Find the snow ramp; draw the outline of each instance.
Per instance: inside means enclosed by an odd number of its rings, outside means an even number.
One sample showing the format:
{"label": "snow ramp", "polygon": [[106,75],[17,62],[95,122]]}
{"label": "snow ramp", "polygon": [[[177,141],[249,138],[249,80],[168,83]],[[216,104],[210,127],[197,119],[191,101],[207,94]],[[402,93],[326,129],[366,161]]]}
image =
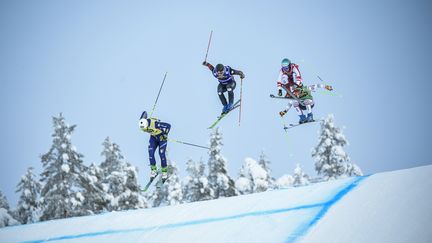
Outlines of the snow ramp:
{"label": "snow ramp", "polygon": [[164,207],[108,213],[99,215],[49,221],[26,225],[8,227],[0,229],[0,242],[159,242],[260,242],[425,242],[432,242],[432,232],[429,227],[432,220],[432,165],[410,169],[376,174],[369,176],[344,179],[314,184],[309,186],[283,189],[248,195]]}

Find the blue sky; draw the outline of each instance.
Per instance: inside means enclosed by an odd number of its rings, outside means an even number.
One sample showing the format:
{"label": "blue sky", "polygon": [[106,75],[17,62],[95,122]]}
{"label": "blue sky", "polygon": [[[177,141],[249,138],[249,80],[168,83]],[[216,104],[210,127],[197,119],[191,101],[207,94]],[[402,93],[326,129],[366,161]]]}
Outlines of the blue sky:
{"label": "blue sky", "polygon": [[[276,80],[281,59],[287,57],[298,63],[306,84],[320,83],[317,74],[334,87],[339,96],[314,94],[316,105],[314,112],[316,119],[332,113],[351,144],[344,149],[365,174],[410,167],[431,163],[431,156],[426,147],[432,132],[428,125],[432,114],[429,106],[428,93],[432,86],[430,81],[432,4],[427,1],[239,1],[23,1],[0,1],[0,107],[1,117],[0,188],[13,203],[16,199],[15,187],[28,166],[34,166],[41,173],[40,155],[47,152],[52,142],[52,117],[62,112],[68,123],[78,125],[71,141],[85,157],[85,164],[101,162],[102,141],[108,136],[120,146],[128,161],[139,168],[141,180],[146,180],[148,173],[148,135],[139,131],[137,123],[141,111],[152,109],[164,72],[169,73],[154,115],[172,124],[171,138],[204,145],[209,141],[209,126],[220,112],[221,106],[216,93],[217,82],[201,63],[204,58],[210,32],[214,31],[208,61],[214,64],[221,62],[244,72],[242,122],[239,128],[237,113],[232,114],[219,124],[224,137],[223,155],[228,159],[229,173],[235,178],[246,156],[257,159],[262,150],[271,159],[274,177],[293,172],[296,163],[300,163],[308,174],[315,176],[310,150],[318,143],[319,124],[302,126],[284,133],[278,112],[286,106],[285,102],[268,98],[268,94],[276,92]],[[183,176],[187,158],[208,160],[207,151],[184,145],[169,143],[170,156],[178,165]],[[286,121],[298,121],[293,109],[286,117]],[[236,92],[238,98],[240,89],[238,84]]]}

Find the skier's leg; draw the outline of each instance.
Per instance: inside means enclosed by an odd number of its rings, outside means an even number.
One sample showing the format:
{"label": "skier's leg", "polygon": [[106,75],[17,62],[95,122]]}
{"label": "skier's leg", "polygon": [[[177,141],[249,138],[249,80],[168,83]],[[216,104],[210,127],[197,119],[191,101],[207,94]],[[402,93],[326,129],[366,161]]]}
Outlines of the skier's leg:
{"label": "skier's leg", "polygon": [[304,105],[306,109],[307,113],[307,122],[312,122],[314,121],[313,117],[312,108],[314,104],[314,101],[311,99],[307,99],[305,100],[304,101]]}
{"label": "skier's leg", "polygon": [[150,165],[153,166],[157,165],[156,164],[156,161],[154,156],[156,148],[157,148],[157,142],[155,137],[154,136],[150,136],[149,144],[148,148],[149,156]]}
{"label": "skier's leg", "polygon": [[166,180],[168,176],[167,171],[167,164],[165,152],[166,152],[167,142],[168,141],[164,140],[159,142],[159,153],[161,160],[161,164],[162,180]]}
{"label": "skier's leg", "polygon": [[296,111],[299,116],[299,123],[301,124],[305,122],[306,121],[306,117],[303,113],[302,108],[301,110],[300,103],[297,101],[293,101],[293,105]]}
{"label": "skier's leg", "polygon": [[234,90],[236,86],[236,82],[234,81],[233,81],[227,85],[228,97],[229,103],[231,107],[234,101]]}
{"label": "skier's leg", "polygon": [[227,101],[223,93],[227,91],[226,86],[220,83],[218,86],[217,90],[218,94],[219,97],[221,102],[224,106],[224,108],[227,104]]}
{"label": "skier's leg", "polygon": [[159,144],[159,154],[161,161],[161,167],[163,168],[167,166],[166,156],[165,152],[166,154],[167,141],[160,141]]}
{"label": "skier's leg", "polygon": [[150,136],[149,144],[148,148],[150,164],[151,168],[151,172],[150,177],[153,178],[157,176],[157,169],[155,157],[154,158],[155,151],[157,147],[157,141],[155,137],[154,136]]}

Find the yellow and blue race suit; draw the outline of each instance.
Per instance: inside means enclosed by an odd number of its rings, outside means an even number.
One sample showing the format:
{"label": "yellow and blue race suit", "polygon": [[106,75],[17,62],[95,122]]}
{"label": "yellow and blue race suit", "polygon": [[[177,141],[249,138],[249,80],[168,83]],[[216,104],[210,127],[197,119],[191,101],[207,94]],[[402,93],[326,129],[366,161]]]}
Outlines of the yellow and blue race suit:
{"label": "yellow and blue race suit", "polygon": [[167,165],[165,151],[166,153],[168,134],[170,130],[171,126],[169,123],[161,122],[159,120],[152,118],[147,119],[149,126],[146,128],[141,129],[145,132],[150,133],[150,137],[148,149],[149,155],[150,164],[154,166],[156,165],[156,161],[154,155],[157,148],[159,147],[159,154],[161,161],[161,166],[166,167]]}

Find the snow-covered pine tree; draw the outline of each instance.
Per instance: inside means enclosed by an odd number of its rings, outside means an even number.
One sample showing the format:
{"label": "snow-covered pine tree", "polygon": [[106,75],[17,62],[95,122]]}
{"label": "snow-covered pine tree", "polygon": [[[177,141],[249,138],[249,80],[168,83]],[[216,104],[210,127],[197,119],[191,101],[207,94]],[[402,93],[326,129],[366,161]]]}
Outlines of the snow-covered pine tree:
{"label": "snow-covered pine tree", "polygon": [[84,189],[83,194],[84,198],[83,207],[89,214],[97,214],[108,210],[108,205],[109,201],[112,197],[108,193],[108,187],[103,183],[104,175],[102,169],[98,166],[92,163],[86,170],[82,175],[81,180],[82,178],[82,182]]}
{"label": "snow-covered pine tree", "polygon": [[214,192],[214,198],[216,199],[220,197],[228,197],[237,195],[238,193],[235,187],[235,183],[232,178],[228,175],[227,168],[227,162],[225,158],[221,155],[222,139],[222,133],[220,133],[218,127],[210,136],[210,147],[208,164],[209,172],[208,178],[210,187]]}
{"label": "snow-covered pine tree", "polygon": [[24,224],[33,223],[39,221],[40,213],[40,206],[39,199],[41,188],[41,183],[37,180],[32,167],[29,167],[25,175],[21,177],[21,179],[17,186],[16,191],[17,193],[21,192],[15,212],[18,221]]}
{"label": "snow-covered pine tree", "polygon": [[[166,182],[158,189],[154,190],[154,191],[151,197],[153,203],[153,207],[158,207],[162,206],[175,205],[181,204],[183,201],[183,193],[180,180],[178,174],[178,170],[175,162],[173,161],[167,156],[168,172],[168,178]],[[161,176],[158,180],[156,183],[161,183]]]}
{"label": "snow-covered pine tree", "polygon": [[182,203],[183,201],[183,193],[181,183],[179,176],[178,169],[175,162],[171,160],[170,159],[168,165],[169,177],[165,183],[167,190],[168,194],[167,197],[167,201],[168,205],[177,205]]}
{"label": "snow-covered pine tree", "polygon": [[270,166],[271,162],[264,153],[265,152],[261,151],[260,157],[258,162],[261,167],[265,170],[268,176],[267,176],[266,180],[268,184],[268,188],[273,188],[275,185],[275,177],[274,179],[271,175],[271,170]]}
{"label": "snow-covered pine tree", "polygon": [[147,201],[141,193],[140,187],[138,181],[137,169],[126,161],[121,153],[120,148],[116,143],[112,143],[108,136],[103,143],[104,151],[101,153],[105,158],[100,167],[102,168],[105,179],[102,181],[108,188],[106,198],[111,197],[108,207],[110,211],[115,210],[123,210],[143,208],[147,207]]}
{"label": "snow-covered pine tree", "polygon": [[19,224],[19,222],[12,217],[12,213],[10,212],[10,208],[6,198],[3,194],[1,190],[0,191],[0,228]]}
{"label": "snow-covered pine tree", "polygon": [[78,216],[86,214],[82,207],[84,199],[81,193],[83,189],[81,182],[81,174],[86,170],[82,160],[83,155],[77,152],[76,148],[71,144],[71,137],[76,125],[67,125],[64,118],[61,113],[58,117],[53,117],[53,125],[54,129],[53,138],[53,143],[49,151],[45,154],[41,156],[41,161],[43,165],[43,170],[40,181],[44,184],[41,191],[41,201],[43,204],[42,214],[40,219],[41,221]]}
{"label": "snow-covered pine tree", "polygon": [[321,127],[318,145],[312,150],[312,156],[315,160],[315,168],[318,174],[324,176],[325,180],[354,176],[359,176],[363,174],[357,165],[349,163],[350,159],[343,149],[343,146],[347,145],[348,143],[340,128],[336,127],[334,123],[334,115],[331,114],[321,122]]}
{"label": "snow-covered pine tree", "polygon": [[276,188],[284,188],[293,186],[294,179],[293,176],[286,174],[276,180],[275,185]]}
{"label": "snow-covered pine tree", "polygon": [[293,185],[296,186],[303,186],[308,185],[310,184],[309,180],[309,176],[308,175],[304,173],[299,164],[297,164],[295,169],[294,171],[293,180],[294,178]]}
{"label": "snow-covered pine tree", "polygon": [[246,158],[244,163],[240,171],[239,176],[235,183],[237,190],[242,194],[248,194],[252,193],[265,191],[269,188],[268,177],[267,171],[262,168],[254,159],[250,158]]}
{"label": "snow-covered pine tree", "polygon": [[10,207],[6,197],[3,194],[1,190],[0,191],[0,208],[3,208],[7,210],[8,212],[10,209]]}
{"label": "snow-covered pine tree", "polygon": [[213,198],[213,192],[209,186],[208,180],[205,174],[205,165],[201,158],[199,162],[196,162],[191,159],[187,160],[187,166],[186,170],[188,174],[184,180],[183,185],[184,183],[183,190],[184,198],[186,202],[193,202],[198,201],[209,200]]}

